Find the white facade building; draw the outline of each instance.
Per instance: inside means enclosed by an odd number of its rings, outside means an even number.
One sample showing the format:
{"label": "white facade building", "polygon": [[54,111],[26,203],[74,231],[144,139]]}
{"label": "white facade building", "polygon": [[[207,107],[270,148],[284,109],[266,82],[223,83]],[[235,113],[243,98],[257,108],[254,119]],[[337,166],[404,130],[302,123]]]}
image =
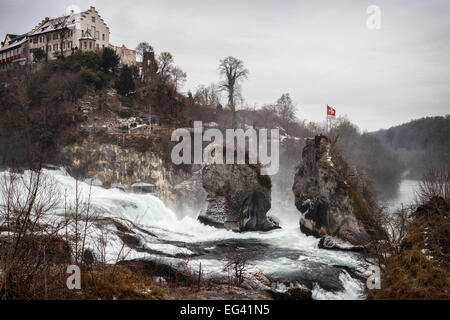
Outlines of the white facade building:
{"label": "white facade building", "polygon": [[[110,46],[110,31],[108,26],[96,10],[94,6],[88,10],[52,19],[46,18],[29,32],[20,36],[8,34],[0,49],[0,65],[4,65],[12,63],[18,63],[22,64],[34,61],[36,53],[40,48],[44,52],[48,60],[56,59],[63,54],[67,55],[76,50],[89,51],[99,51]],[[135,51],[127,49],[132,52],[128,54],[126,64],[135,64]],[[131,56],[134,52],[134,63]]]}

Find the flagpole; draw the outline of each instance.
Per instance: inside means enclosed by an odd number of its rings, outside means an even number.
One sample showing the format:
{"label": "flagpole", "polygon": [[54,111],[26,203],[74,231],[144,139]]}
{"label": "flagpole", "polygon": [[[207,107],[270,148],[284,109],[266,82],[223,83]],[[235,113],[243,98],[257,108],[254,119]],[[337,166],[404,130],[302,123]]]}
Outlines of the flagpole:
{"label": "flagpole", "polygon": [[326,113],[326,133],[328,136],[329,128],[329,119],[328,110],[328,106],[327,104]]}

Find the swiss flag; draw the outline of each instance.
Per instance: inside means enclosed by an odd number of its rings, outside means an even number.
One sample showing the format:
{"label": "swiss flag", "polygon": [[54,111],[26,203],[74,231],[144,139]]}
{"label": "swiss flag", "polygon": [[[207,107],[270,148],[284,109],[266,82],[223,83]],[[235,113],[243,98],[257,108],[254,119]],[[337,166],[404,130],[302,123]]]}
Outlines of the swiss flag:
{"label": "swiss flag", "polygon": [[330,116],[336,116],[336,110],[333,108],[327,105],[327,114]]}

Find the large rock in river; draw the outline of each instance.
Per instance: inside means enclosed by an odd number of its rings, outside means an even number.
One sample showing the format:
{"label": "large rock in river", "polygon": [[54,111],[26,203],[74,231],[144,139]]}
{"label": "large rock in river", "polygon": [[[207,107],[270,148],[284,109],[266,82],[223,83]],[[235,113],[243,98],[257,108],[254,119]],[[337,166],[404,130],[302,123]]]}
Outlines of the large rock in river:
{"label": "large rock in river", "polygon": [[320,135],[308,140],[302,154],[303,163],[297,168],[293,187],[296,208],[301,212],[300,227],[303,233],[317,237],[328,236],[336,237],[354,244],[364,244],[368,239],[365,220],[369,218],[369,202],[359,189],[364,189],[364,183],[357,171],[349,166],[332,147],[329,139],[325,136]]}
{"label": "large rock in river", "polygon": [[234,164],[230,165],[222,164],[211,164],[204,167],[202,173],[202,180],[203,186],[208,194],[207,203],[207,208],[202,211],[198,219],[203,223],[236,231],[257,230],[267,231],[279,227],[277,222],[274,218],[266,216],[271,207],[271,181],[270,177],[261,175],[261,169],[258,165],[240,164]]}

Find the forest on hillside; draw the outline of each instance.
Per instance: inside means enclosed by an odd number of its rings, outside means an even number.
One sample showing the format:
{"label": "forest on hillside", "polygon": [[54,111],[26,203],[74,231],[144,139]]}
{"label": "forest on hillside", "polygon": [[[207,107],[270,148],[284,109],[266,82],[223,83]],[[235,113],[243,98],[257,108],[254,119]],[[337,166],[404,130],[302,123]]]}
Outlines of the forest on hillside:
{"label": "forest on hillside", "polygon": [[387,149],[397,155],[405,167],[407,177],[415,179],[419,179],[431,169],[444,169],[450,164],[450,144],[449,140],[450,134],[450,115],[445,116],[427,117],[415,120],[398,126],[392,127],[386,130],[382,130],[372,133],[382,144]]}
{"label": "forest on hillside", "polygon": [[404,167],[403,163],[396,154],[384,146],[374,137],[367,132],[363,132],[354,124],[344,117],[339,117],[334,122],[329,134],[335,144],[337,149],[344,157],[349,162],[357,168],[360,172],[365,174],[373,183],[378,195],[382,198],[396,191],[399,185]]}

